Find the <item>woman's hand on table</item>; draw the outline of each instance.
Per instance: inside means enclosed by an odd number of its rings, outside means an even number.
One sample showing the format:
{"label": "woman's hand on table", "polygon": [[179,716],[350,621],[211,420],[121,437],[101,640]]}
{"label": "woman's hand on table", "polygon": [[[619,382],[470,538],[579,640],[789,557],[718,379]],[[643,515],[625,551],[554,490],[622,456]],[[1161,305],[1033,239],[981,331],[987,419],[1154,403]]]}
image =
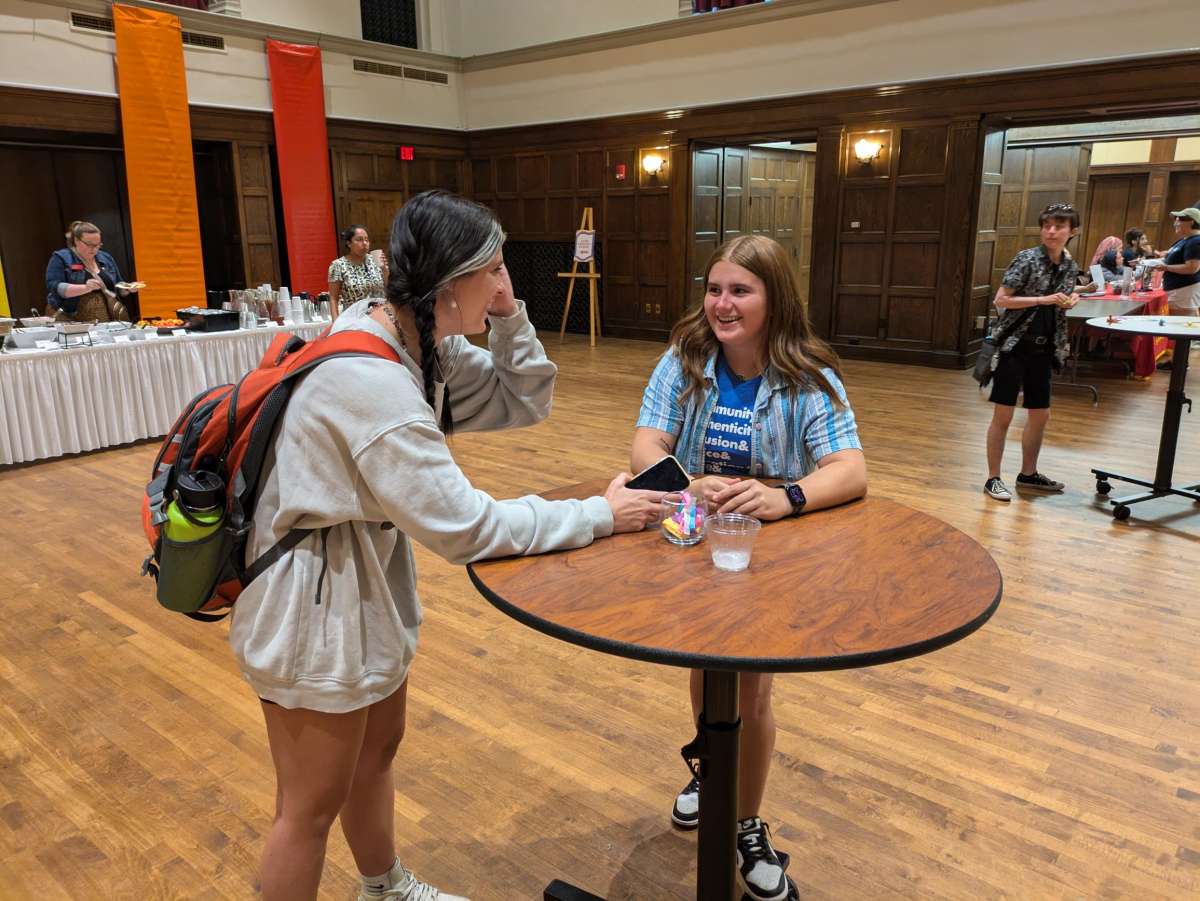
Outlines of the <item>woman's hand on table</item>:
{"label": "woman's hand on table", "polygon": [[738,513],[751,516],[761,520],[768,521],[780,519],[791,514],[792,507],[785,491],[775,487],[770,487],[754,479],[744,479],[727,486],[714,494],[712,501],[715,513]]}
{"label": "woman's hand on table", "polygon": [[693,495],[703,498],[715,509],[715,495],[720,491],[739,481],[735,478],[712,475],[698,477],[691,482],[687,490]]}
{"label": "woman's hand on table", "polygon": [[642,531],[645,527],[658,521],[663,492],[630,489],[625,487],[631,476],[623,471],[609,485],[604,495],[612,511],[614,523],[613,533]]}

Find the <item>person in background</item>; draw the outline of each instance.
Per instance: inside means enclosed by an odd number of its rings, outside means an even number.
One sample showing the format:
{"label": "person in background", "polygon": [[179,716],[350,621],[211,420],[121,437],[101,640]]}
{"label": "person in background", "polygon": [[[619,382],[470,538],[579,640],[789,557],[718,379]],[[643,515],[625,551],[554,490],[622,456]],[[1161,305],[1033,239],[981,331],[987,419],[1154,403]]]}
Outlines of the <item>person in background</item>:
{"label": "person in background", "polygon": [[1068,354],[1067,310],[1079,300],[1074,288],[1079,270],[1065,245],[1078,232],[1079,214],[1069,203],[1052,203],[1040,213],[1041,245],[1020,251],[1009,264],[993,302],[1001,313],[991,335],[997,345],[1002,332],[1006,332],[993,375],[990,401],[994,406],[986,441],[988,473],[983,492],[995,500],[1009,502],[1013,497],[1001,478],[1001,467],[1007,433],[1013,417],[1018,394],[1023,391],[1027,420],[1022,436],[1022,467],[1016,479],[1016,487],[1043,492],[1062,492],[1066,486],[1039,473],[1037,463],[1049,417],[1052,372],[1060,369]]}
{"label": "person in background", "polygon": [[[1136,267],[1143,258],[1147,256],[1147,252],[1144,246],[1148,247],[1145,234],[1141,229],[1131,228],[1124,234],[1124,244],[1118,253],[1124,266],[1132,268]],[[1117,261],[1118,251],[1110,249],[1100,261],[1105,270],[1119,273],[1121,268]]]}
{"label": "person in background", "polygon": [[129,311],[120,298],[130,297],[134,292],[124,287],[116,262],[111,255],[102,250],[102,236],[99,228],[91,222],[75,220],[65,233],[66,247],[51,254],[46,271],[46,296],[47,314],[62,320],[85,321],[130,321]]}
{"label": "person in background", "polygon": [[[767,236],[746,235],[730,240],[715,251],[705,267],[705,300],[675,324],[668,349],[649,378],[632,444],[631,463],[636,473],[672,452],[694,478],[690,490],[705,497],[715,511],[744,513],[760,520],[776,520],[848,502],[867,493],[867,469],[853,415],[840,379],[837,355],[812,331],[787,251]],[[768,826],[759,818],[776,736],[772,698],[772,673],[742,673],[739,694],[742,728],[737,814],[739,878],[747,895],[757,901],[779,901],[789,889],[780,859],[771,844]],[[700,818],[698,781],[692,778],[678,794],[670,817],[680,828],[697,828]],[[690,682],[692,716],[697,718],[701,709],[702,673],[693,669]],[[784,483],[772,488],[759,479],[780,478]]]}
{"label": "person in background", "polygon": [[[393,766],[405,732],[408,684],[422,619],[412,542],[454,563],[580,547],[616,532],[639,531],[657,519],[662,493],[626,489],[626,473],[613,480],[604,496],[551,502],[535,496],[499,501],[473,487],[452,456],[445,437],[452,431],[495,430],[535,424],[549,415],[557,369],[547,357],[521,301],[515,299],[502,254],[504,231],[487,207],[443,191],[413,196],[393,220],[387,297],[360,301],[337,318],[332,332],[362,331],[388,344],[400,360],[348,356],[323,363],[298,384],[277,429],[252,526],[246,558],[256,560],[293,528],[315,529],[245,588],[232,612],[229,641],[245,677],[260,698],[276,777],[276,813],[262,854],[262,901],[311,901],[317,897],[329,832],[338,819],[361,876],[360,901],[455,901],[406,870],[396,855],[395,785],[408,777]],[[407,835],[408,841],[455,841],[451,822],[442,820],[446,835],[433,836],[432,819]],[[463,335],[484,333],[490,323],[487,348],[473,346]]]}
{"label": "person in background", "polygon": [[370,240],[366,229],[360,225],[351,225],[340,234],[345,254],[333,260],[328,269],[328,286],[332,310],[337,311],[341,306],[348,306],[368,297],[379,298],[384,296],[384,284],[387,277],[386,258],[381,266],[376,256],[370,253]]}
{"label": "person in background", "polygon": [[[1127,250],[1123,251],[1127,259],[1131,258],[1128,252],[1133,250],[1133,257],[1139,260],[1159,258],[1162,254],[1153,248],[1148,236],[1141,230],[1135,228],[1126,233],[1126,242]],[[1131,240],[1131,235],[1136,235],[1136,239]]]}
{"label": "person in background", "polygon": [[1120,273],[1122,268],[1125,264],[1122,249],[1121,239],[1114,235],[1104,238],[1097,247],[1090,265],[1100,264],[1104,270],[1107,281],[1115,279]]}
{"label": "person in background", "polygon": [[1172,212],[1176,240],[1163,255],[1163,289],[1167,292],[1171,315],[1195,316],[1200,315],[1200,208],[1191,207]]}

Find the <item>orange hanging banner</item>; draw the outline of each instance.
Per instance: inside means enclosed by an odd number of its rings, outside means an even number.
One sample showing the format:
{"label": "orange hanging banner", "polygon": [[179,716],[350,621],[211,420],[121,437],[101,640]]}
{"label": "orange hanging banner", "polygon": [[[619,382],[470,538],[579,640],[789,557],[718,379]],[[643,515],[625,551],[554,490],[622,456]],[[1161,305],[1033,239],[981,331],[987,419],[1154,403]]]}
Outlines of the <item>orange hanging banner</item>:
{"label": "orange hanging banner", "polygon": [[117,75],[136,276],[148,286],[139,295],[141,315],[173,316],[178,308],[205,304],[205,291],[187,90],[180,23],[176,16],[148,9],[114,5],[112,9],[116,40]]}

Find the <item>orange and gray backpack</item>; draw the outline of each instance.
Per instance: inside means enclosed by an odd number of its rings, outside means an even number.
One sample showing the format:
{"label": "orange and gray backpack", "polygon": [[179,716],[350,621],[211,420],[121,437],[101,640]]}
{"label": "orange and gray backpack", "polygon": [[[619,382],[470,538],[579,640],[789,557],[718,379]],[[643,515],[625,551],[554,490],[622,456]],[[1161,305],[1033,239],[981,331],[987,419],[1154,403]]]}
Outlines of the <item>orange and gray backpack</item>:
{"label": "orange and gray backpack", "polygon": [[245,553],[265,461],[290,396],[302,376],[326,360],[342,357],[376,357],[400,363],[399,354],[383,339],[362,331],[349,330],[331,334],[327,331],[310,342],[286,333],[275,338],[257,367],[234,383],[207,389],[190,401],[167,435],[156,458],[142,504],[142,522],[152,553],[144,560],[141,573],[155,576],[159,603],[201,621],[217,621],[229,615],[212,613],[232,607],[243,589],[314,530],[294,528],[262,556],[246,566]]}

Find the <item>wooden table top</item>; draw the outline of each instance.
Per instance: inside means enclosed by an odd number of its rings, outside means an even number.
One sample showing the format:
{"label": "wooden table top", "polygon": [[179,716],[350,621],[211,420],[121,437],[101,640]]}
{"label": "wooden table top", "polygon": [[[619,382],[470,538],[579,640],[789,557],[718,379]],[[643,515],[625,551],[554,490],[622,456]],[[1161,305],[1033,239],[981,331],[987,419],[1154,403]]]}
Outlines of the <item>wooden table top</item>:
{"label": "wooden table top", "polygon": [[[749,569],[739,573],[721,572],[712,565],[707,541],[686,549],[666,543],[658,529],[614,536],[575,550],[478,562],[467,567],[474,585],[498,609],[528,626],[558,639],[602,652],[659,663],[717,670],[762,671],[817,671],[870,665],[922,654],[962,638],[986,622],[999,604],[1003,580],[995,561],[976,541],[940,520],[884,498],[869,497],[841,507],[762,525]],[[602,494],[607,482],[590,482],[545,493],[552,499]]]}

